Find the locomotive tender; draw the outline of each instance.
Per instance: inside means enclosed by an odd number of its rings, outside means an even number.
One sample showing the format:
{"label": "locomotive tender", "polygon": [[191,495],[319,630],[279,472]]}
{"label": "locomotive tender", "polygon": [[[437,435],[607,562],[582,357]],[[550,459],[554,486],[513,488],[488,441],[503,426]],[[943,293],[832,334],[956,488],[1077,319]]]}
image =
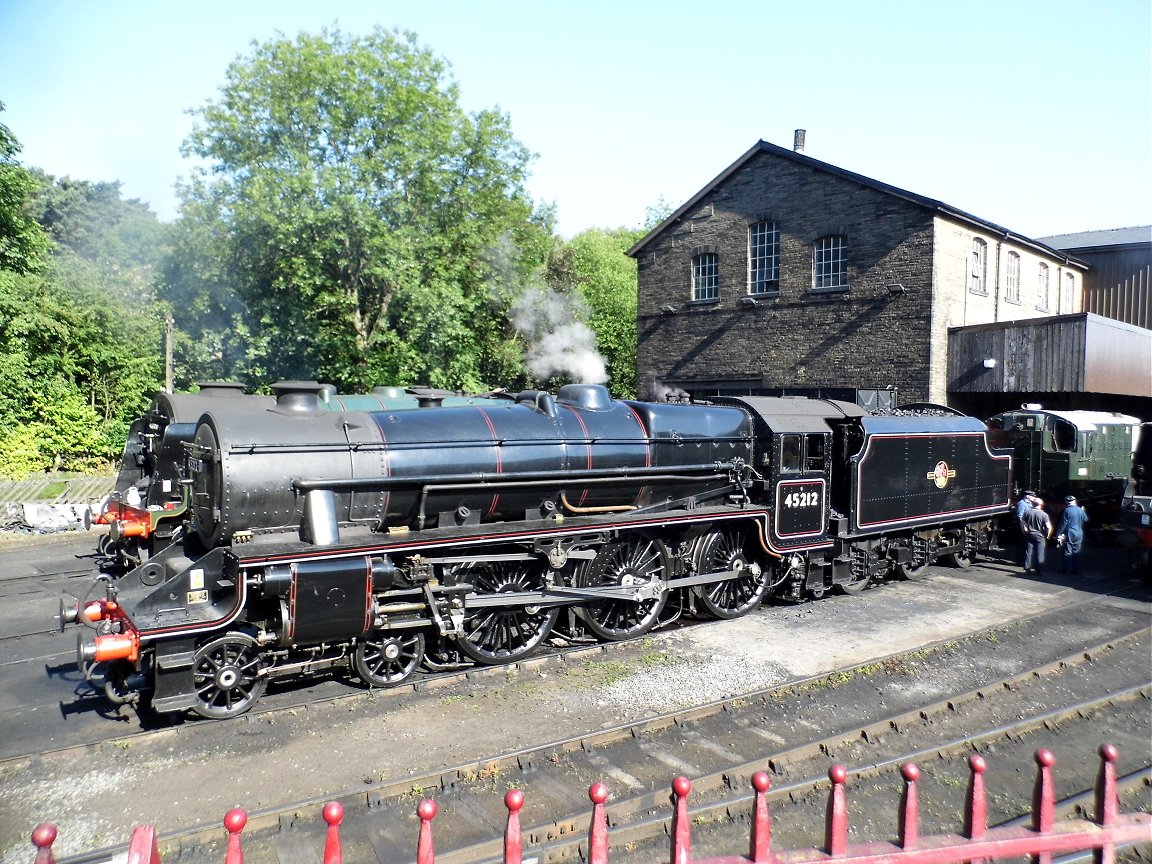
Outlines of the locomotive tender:
{"label": "locomotive tender", "polygon": [[964,568],[991,536],[993,520],[1011,507],[1011,454],[991,449],[983,422],[961,415],[870,416],[852,403],[799,398],[731,397],[703,405],[614,400],[602,385],[567,385],[555,395],[533,390],[511,399],[418,410],[330,410],[321,406],[316,387],[284,385],[275,400],[212,399],[181,445],[180,482],[188,504],[170,544],[119,579],[102,578],[103,593],[61,608],[61,625],[76,622],[93,631],[78,647],[80,669],[116,703],[147,697],[154,709],[221,718],[244,713],[261,697],[270,678],[347,666],[369,686],[399,685],[421,666],[512,663],[536,650],[556,629],[606,640],[632,638],[680,615],[734,619],[770,596],[799,600],[836,590],[856,594],[877,577],[919,578],[938,559]]}

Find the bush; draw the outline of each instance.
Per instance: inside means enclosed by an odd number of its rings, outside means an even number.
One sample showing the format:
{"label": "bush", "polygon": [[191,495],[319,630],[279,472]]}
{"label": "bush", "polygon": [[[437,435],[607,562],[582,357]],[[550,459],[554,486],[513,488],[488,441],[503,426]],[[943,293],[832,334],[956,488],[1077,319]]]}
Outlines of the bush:
{"label": "bush", "polygon": [[43,437],[43,431],[38,423],[12,428],[0,435],[0,476],[11,479],[22,479],[32,473],[44,472],[51,468],[52,460],[41,451],[39,444]]}

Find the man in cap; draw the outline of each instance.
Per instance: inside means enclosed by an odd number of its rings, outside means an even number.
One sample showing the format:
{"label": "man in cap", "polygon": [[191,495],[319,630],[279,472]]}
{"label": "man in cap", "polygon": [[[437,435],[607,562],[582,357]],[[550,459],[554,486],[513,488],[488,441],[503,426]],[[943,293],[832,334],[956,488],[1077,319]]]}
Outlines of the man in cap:
{"label": "man in cap", "polygon": [[1023,515],[1030,510],[1036,493],[1030,489],[1023,492],[1015,506],[1015,516],[1017,521],[1018,537],[1018,558],[1017,563],[1023,567],[1026,559],[1027,541],[1027,530],[1023,525]]}
{"label": "man in cap", "polygon": [[1088,521],[1088,517],[1084,509],[1078,505],[1075,497],[1070,495],[1065,498],[1066,505],[1057,534],[1057,541],[1063,548],[1063,572],[1072,574],[1078,579],[1081,574],[1080,560],[1084,535],[1084,526]]}
{"label": "man in cap", "polygon": [[1047,542],[1053,534],[1051,519],[1043,509],[1043,501],[1038,498],[1032,498],[1031,509],[1024,514],[1021,521],[1026,534],[1027,542],[1026,554],[1024,564],[1024,572],[1032,572],[1042,576]]}

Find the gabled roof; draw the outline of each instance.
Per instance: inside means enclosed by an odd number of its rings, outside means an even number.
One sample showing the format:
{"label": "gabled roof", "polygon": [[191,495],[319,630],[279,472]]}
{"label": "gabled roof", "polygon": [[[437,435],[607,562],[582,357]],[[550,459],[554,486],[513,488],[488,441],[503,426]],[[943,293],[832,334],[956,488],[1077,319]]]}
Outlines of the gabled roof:
{"label": "gabled roof", "polygon": [[1058,250],[1085,251],[1090,249],[1098,251],[1124,246],[1152,246],[1152,226],[1137,226],[1048,236],[1038,240]]}
{"label": "gabled roof", "polygon": [[758,155],[763,153],[791,160],[795,162],[851,181],[860,185],[909,202],[935,212],[1040,251],[1048,255],[1087,269],[1087,264],[1041,242],[1016,233],[939,201],[873,179],[812,158],[801,153],[760,140],[752,147],[625,253],[633,258],[642,253],[646,246],[693,208],[716,188]]}

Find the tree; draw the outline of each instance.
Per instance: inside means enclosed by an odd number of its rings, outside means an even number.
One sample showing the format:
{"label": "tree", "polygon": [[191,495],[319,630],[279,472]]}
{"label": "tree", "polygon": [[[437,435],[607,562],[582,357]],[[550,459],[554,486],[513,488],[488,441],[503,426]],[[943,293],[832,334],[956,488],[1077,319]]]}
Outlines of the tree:
{"label": "tree", "polygon": [[193,277],[170,273],[175,285],[211,285],[216,306],[258,338],[247,342],[242,366],[262,382],[282,377],[318,377],[348,388],[420,382],[469,389],[482,389],[494,371],[506,371],[515,333],[505,324],[507,301],[491,291],[490,249],[509,242],[524,273],[537,264],[524,255],[542,254],[540,235],[550,232],[547,211],[535,211],[523,187],[531,154],[512,136],[507,116],[490,109],[466,115],[445,62],[417,44],[415,35],[377,29],[365,37],[352,37],[335,30],[266,42],[228,68],[220,99],[203,107],[184,151],[208,162],[181,191],[187,230],[211,245],[204,250],[211,264]]}
{"label": "tree", "polygon": [[18,208],[8,207],[0,217],[5,225],[22,224],[23,239],[3,246],[9,253],[0,269],[0,379],[6,383],[0,394],[0,474],[12,475],[58,468],[85,470],[105,463],[120,453],[128,424],[160,382],[160,317],[152,302],[153,263],[163,252],[163,226],[138,202],[121,202],[118,183],[57,182],[39,169],[23,170],[12,158],[18,147],[5,128],[0,138],[7,136],[7,161],[0,166],[0,187],[24,190]]}
{"label": "tree", "polygon": [[[26,212],[31,193],[36,189],[36,180],[15,158],[22,148],[7,126],[0,122],[0,271],[6,270],[17,274],[33,272],[41,266],[49,246],[48,238],[38,223]],[[0,113],[5,109],[0,101]]]}
{"label": "tree", "polygon": [[93,182],[66,177],[54,178],[37,169],[32,169],[39,185],[33,202],[33,213],[55,244],[58,251],[63,250],[95,263],[110,263],[120,272],[129,267],[145,270],[149,281],[165,257],[171,228],[158,220],[146,204],[136,199],[123,200],[120,182]]}
{"label": "tree", "polygon": [[625,229],[590,229],[556,246],[549,260],[548,280],[553,286],[577,288],[589,309],[588,323],[595,334],[597,348],[605,358],[611,392],[618,397],[634,397],[636,388],[636,344],[637,276],[635,261],[624,254],[645,232]]}

